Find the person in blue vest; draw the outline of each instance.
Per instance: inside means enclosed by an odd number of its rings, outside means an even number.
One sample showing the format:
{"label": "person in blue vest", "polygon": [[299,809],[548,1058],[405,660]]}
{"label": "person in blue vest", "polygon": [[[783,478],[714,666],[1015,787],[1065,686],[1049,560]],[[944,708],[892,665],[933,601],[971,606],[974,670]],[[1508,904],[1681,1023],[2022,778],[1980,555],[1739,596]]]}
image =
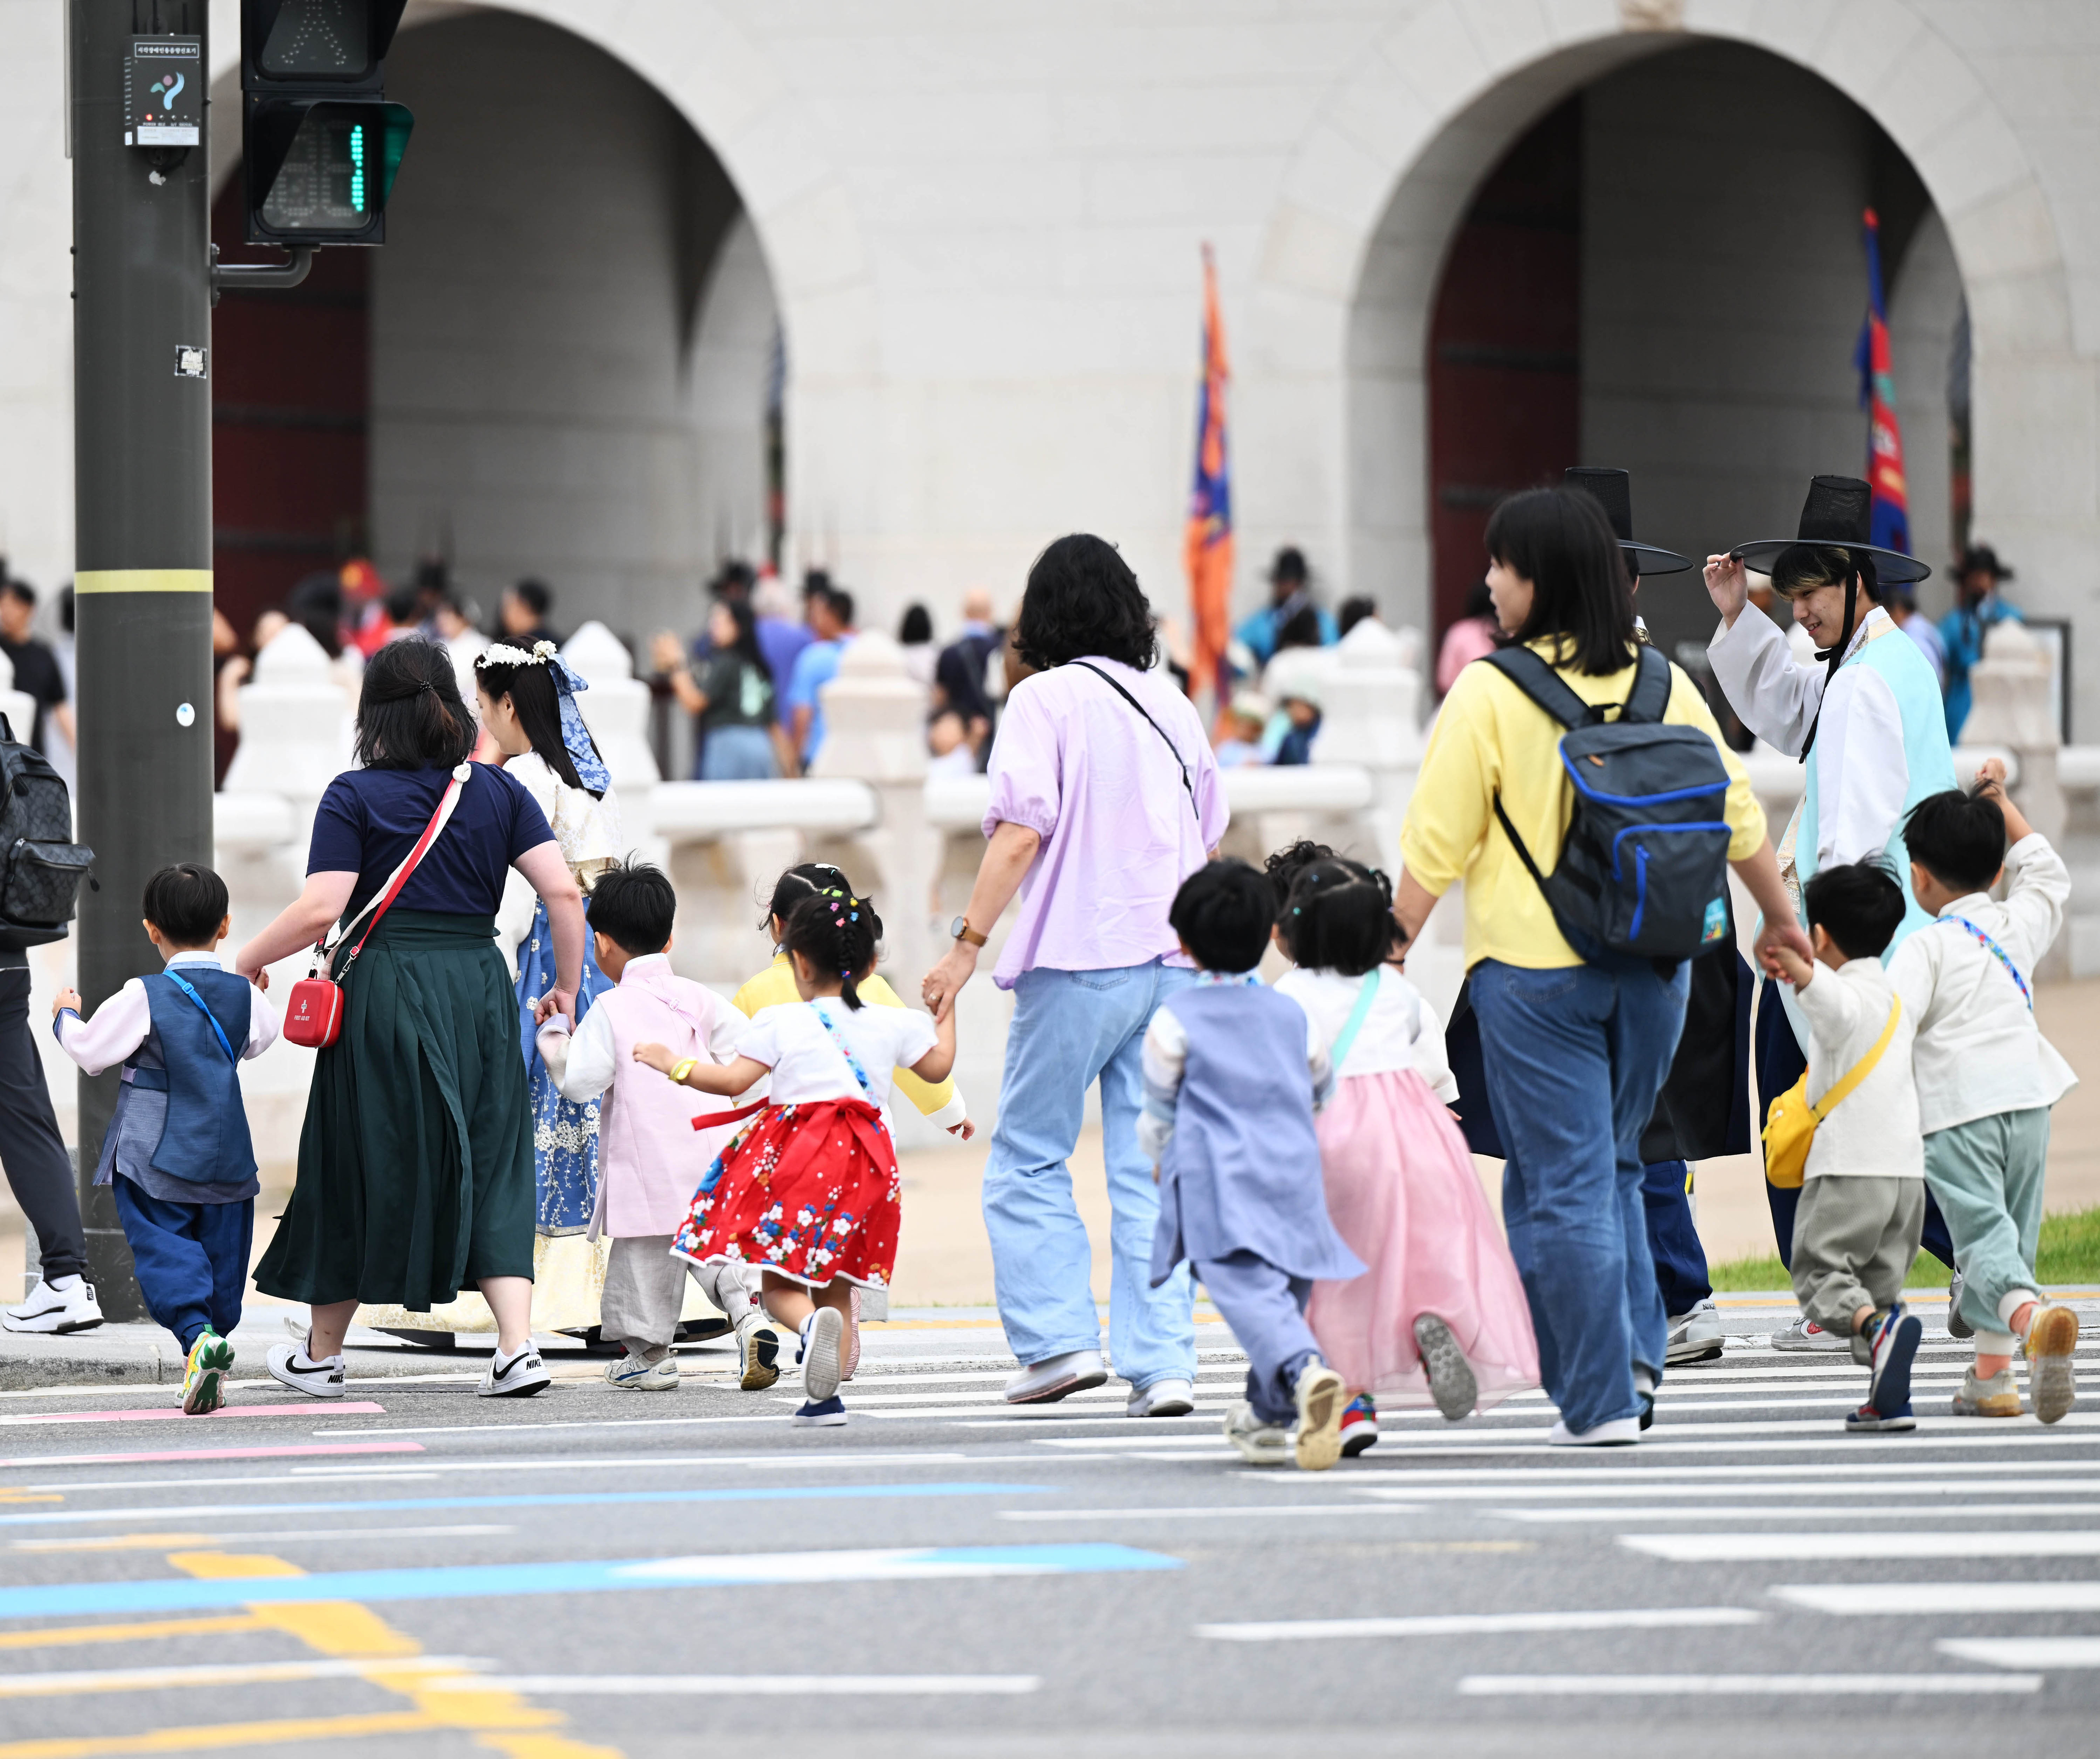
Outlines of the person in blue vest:
{"label": "person in blue vest", "polygon": [[1970,670],[1982,657],[1988,630],[2001,621],[2023,621],[2019,612],[2001,595],[2001,584],[2014,577],[2014,570],[2001,563],[1992,547],[1980,545],[1966,549],[1956,567],[1958,603],[1937,625],[1945,664],[1945,716],[1949,742],[1957,741],[1974,703]]}
{"label": "person in blue vest", "polygon": [[[1716,679],[1745,727],[1805,766],[1804,793],[1779,846],[1780,872],[1800,913],[1802,887],[1821,868],[1873,859],[1902,877],[1909,873],[1902,821],[1920,800],[1956,786],[1941,695],[1930,664],[1880,604],[1884,590],[1927,578],[1930,568],[1912,557],[1868,543],[1871,488],[1858,478],[1819,475],[1812,479],[1795,537],[1749,541],[1708,559],[1704,579],[1723,622],[1707,648]],[[1808,1032],[1790,988],[1766,984],[1754,1029],[1758,1092],[1764,1107],[1793,1085],[1805,1068]],[[1767,574],[1815,643],[1821,670],[1795,665],[1786,638],[1768,617],[1745,615],[1749,571]],[[1799,1189],[1767,1185],[1780,1257],[1789,1265]],[[1848,1350],[1849,1343],[1804,1318],[1773,1338],[1780,1349]],[[1923,1245],[1952,1268],[1952,1250],[1943,1220],[1929,1203]],[[1931,917],[1912,898],[1883,959]]]}
{"label": "person in blue vest", "polygon": [[79,993],[66,988],[54,1000],[54,1032],[64,1053],[90,1077],[121,1063],[123,1084],[101,1148],[95,1182],[110,1186],[149,1314],[178,1337],[187,1357],[181,1408],[192,1416],[218,1409],[235,1355],[229,1338],[240,1317],[259,1181],[236,1068],[276,1041],[279,1016],[264,993],[223,967],[214,950],[230,932],[227,886],[210,868],[182,863],[155,872],[143,891],[144,929],[165,967],[152,976],[133,978],[86,1019]]}

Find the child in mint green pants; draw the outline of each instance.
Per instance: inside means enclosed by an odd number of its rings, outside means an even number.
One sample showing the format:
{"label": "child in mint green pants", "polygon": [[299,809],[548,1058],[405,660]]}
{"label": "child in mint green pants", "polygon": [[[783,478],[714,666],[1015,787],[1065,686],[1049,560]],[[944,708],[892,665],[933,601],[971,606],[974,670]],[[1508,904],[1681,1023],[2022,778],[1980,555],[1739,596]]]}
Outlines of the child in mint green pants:
{"label": "child in mint green pants", "polygon": [[[2061,859],[2003,793],[2004,765],[1988,760],[1974,793],[1951,790],[1920,801],[1904,824],[1912,894],[1936,921],[1904,942],[1890,964],[1890,979],[1916,1023],[1914,1065],[1925,1138],[1925,1178],[1948,1224],[1959,1275],[1948,1324],[1955,1336],[1974,1335],[1977,1358],[1952,1405],[1956,1415],[2018,1416],[2023,1404],[2010,1368],[2016,1337],[2027,1339],[2029,1404],[2045,1423],[2058,1421],[2076,1400],[2072,1363],[2079,1321],[2071,1308],[2043,1303],[2035,1262],[2043,1208],[2050,1108],[2076,1081],[2066,1063],[2040,1035],[2034,1020],[2031,975],[2060,928],[2071,882]],[[1988,895],[2002,875],[2008,887],[2002,904]]]}

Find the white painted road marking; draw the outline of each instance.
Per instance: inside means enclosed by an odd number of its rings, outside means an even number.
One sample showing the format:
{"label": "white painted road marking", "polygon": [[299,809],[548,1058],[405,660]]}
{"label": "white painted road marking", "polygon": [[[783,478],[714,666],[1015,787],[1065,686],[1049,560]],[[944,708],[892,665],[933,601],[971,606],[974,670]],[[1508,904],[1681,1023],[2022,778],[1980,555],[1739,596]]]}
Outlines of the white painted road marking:
{"label": "white painted road marking", "polygon": [[2045,1669],[2100,1668],[2100,1636],[2040,1636],[2002,1638],[1953,1638],[1939,1640],[1935,1646],[1939,1651],[1957,1659],[2006,1668]]}
{"label": "white painted road marking", "polygon": [[2040,1674],[1888,1673],[1820,1674],[1473,1675],[1460,1679],[1459,1694],[1474,1696],[1507,1695],[1855,1695],[2027,1694],[2038,1691],[2044,1682]]}
{"label": "white painted road marking", "polygon": [[1762,1622],[1767,1615],[1754,1608],[1713,1607],[1445,1615],[1202,1624],[1195,1627],[1198,1636],[1226,1641],[1251,1642],[1539,1633],[1747,1625]]}
{"label": "white painted road marking", "polygon": [[[124,1691],[297,1682],[368,1676],[377,1673],[443,1673],[455,1675],[490,1664],[484,1659],[435,1656],[405,1656],[334,1661],[322,1660],[245,1664],[237,1663],[115,1669],[46,1672],[0,1676],[0,1698],[82,1695]],[[468,1678],[459,1684],[470,1687],[478,1682]]]}
{"label": "white painted road marking", "polygon": [[507,1690],[534,1696],[574,1695],[813,1696],[817,1695],[1017,1695],[1036,1692],[1042,1684],[1039,1675],[531,1675],[458,1677],[430,1682],[422,1690],[449,1692]]}
{"label": "white painted road marking", "polygon": [[1987,1615],[2100,1611],[2100,1580],[2028,1580],[2014,1581],[1894,1582],[1775,1585],[1767,1590],[1774,1598],[1807,1609],[1843,1616],[1865,1615]]}
{"label": "white painted road marking", "polygon": [[2008,1531],[1962,1532],[1681,1534],[1678,1535],[1620,1534],[1617,1543],[1627,1549],[1673,1561],[1687,1562],[1929,1559],[2100,1556],[2100,1531]]}

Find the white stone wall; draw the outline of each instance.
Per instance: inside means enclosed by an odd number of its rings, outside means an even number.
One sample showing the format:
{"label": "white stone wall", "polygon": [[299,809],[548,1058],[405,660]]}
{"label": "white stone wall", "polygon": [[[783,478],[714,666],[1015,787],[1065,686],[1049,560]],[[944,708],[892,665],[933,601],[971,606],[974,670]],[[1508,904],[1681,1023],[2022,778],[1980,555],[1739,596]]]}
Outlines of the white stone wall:
{"label": "white stone wall", "polygon": [[[1944,223],[1974,321],[1977,528],[2018,563],[2024,603],[2079,618],[2078,652],[2100,653],[2100,43],[2091,0],[1827,0],[1811,5],[1698,0],[1150,0],[1084,11],[1043,0],[962,7],[927,1],[516,0],[513,8],[570,28],[654,84],[713,148],[748,212],[781,306],[789,358],[789,499],[801,554],[824,554],[886,625],[908,593],[944,608],[973,578],[1010,594],[1045,537],[1082,524],[1118,537],[1162,601],[1179,601],[1178,542],[1192,448],[1199,243],[1215,244],[1235,367],[1233,438],[1246,598],[1271,543],[1302,539],[1335,588],[1374,587],[1400,614],[1421,591],[1418,348],[1368,361],[1356,351],[1359,294],[1390,301],[1402,340],[1471,181],[1548,104],[1612,68],[1701,36],[1767,49],[1849,93],[1911,157]],[[68,563],[68,177],[59,146],[59,7],[50,0],[0,0],[0,36],[15,98],[0,117],[0,514],[20,565],[48,580]],[[403,250],[418,188],[435,187],[435,135],[412,145],[401,184]],[[659,565],[655,541],[627,531],[612,558],[635,579]],[[217,69],[231,61],[232,7],[214,5]],[[2086,667],[2081,720],[2100,715],[2100,666]]]}

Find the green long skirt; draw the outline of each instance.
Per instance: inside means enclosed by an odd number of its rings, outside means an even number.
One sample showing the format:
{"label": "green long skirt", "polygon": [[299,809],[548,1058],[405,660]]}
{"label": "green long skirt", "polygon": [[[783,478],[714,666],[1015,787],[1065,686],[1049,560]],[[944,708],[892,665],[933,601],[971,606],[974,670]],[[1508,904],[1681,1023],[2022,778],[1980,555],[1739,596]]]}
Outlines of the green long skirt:
{"label": "green long skirt", "polygon": [[532,1276],[536,1194],[531,1113],[510,977],[493,942],[493,917],[393,908],[384,916],[344,982],[344,1022],[337,1043],[317,1053],[292,1197],[254,1277],[262,1293],[316,1305],[355,1300],[426,1311],[487,1276]]}

